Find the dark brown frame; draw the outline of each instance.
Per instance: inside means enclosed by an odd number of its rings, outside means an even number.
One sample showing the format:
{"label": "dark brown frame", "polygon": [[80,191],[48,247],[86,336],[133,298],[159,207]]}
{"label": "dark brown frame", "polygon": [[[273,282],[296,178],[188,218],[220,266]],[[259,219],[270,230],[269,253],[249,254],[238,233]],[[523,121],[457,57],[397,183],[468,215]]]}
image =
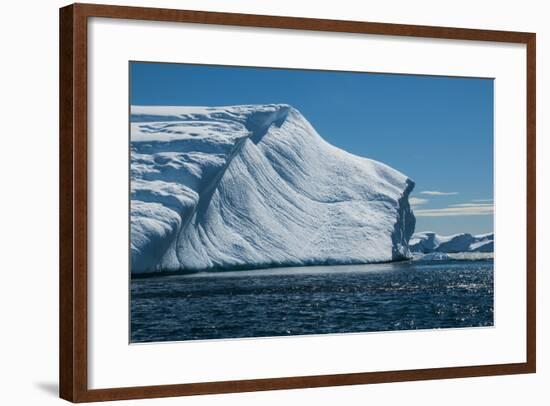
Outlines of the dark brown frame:
{"label": "dark brown frame", "polygon": [[[536,164],[536,35],[531,33],[346,21],[163,9],[84,4],[74,4],[60,9],[60,262],[60,354],[59,363],[60,397],[73,402],[84,402],[284,389],[470,377],[511,374],[535,373],[536,369]],[[87,381],[87,179],[87,24],[89,17],[176,22],[352,33],[514,43],[527,44],[527,90],[526,106],[527,116],[527,264],[527,301],[526,362],[521,363],[392,371],[261,379],[104,389],[89,389]]]}

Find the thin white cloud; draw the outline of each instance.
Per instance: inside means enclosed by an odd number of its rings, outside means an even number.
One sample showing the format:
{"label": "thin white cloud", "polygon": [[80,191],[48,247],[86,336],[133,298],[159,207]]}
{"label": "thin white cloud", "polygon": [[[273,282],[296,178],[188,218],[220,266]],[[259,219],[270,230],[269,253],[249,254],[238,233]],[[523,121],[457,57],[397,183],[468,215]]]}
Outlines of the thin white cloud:
{"label": "thin white cloud", "polygon": [[493,202],[493,199],[473,199],[470,201],[475,202],[481,203],[488,202]]}
{"label": "thin white cloud", "polygon": [[420,194],[428,195],[433,196],[445,196],[454,195],[458,195],[458,192],[450,192],[432,191],[421,191]]}
{"label": "thin white cloud", "polygon": [[428,199],[415,197],[414,196],[409,198],[409,202],[411,206],[421,205],[426,203],[429,201]]}
{"label": "thin white cloud", "polygon": [[463,203],[459,204],[452,204],[448,206],[452,207],[493,207],[493,203]]}
{"label": "thin white cloud", "polygon": [[461,204],[453,205],[448,207],[436,209],[422,209],[414,210],[415,216],[420,217],[433,217],[456,216],[488,215],[493,214],[493,204],[471,204],[467,203],[465,204]]}

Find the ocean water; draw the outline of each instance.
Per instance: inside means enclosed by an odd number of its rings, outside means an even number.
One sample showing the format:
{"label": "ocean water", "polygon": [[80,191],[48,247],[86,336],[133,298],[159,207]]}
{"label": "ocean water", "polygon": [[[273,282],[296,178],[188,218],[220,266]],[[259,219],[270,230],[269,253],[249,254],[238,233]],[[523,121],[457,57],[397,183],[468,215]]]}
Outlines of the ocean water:
{"label": "ocean water", "polygon": [[266,269],[251,271],[237,271],[131,279],[130,322],[132,343],[299,335],[316,334],[493,326],[493,260],[468,260],[461,261],[408,262],[374,265],[332,266]]}

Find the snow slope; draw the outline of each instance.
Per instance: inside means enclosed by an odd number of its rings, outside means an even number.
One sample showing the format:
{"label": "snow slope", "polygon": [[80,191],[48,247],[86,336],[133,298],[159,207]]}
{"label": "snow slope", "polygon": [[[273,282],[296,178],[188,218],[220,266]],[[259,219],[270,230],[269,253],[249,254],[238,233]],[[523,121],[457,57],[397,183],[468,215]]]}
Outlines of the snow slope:
{"label": "snow slope", "polygon": [[161,271],[185,271],[240,268],[256,268],[285,265],[338,264],[379,262],[403,259],[409,257],[408,240],[414,231],[415,219],[407,199],[415,184],[404,175],[382,163],[350,154],[327,143],[297,110],[287,105],[252,105],[213,108],[207,107],[179,107],[131,106],[131,268],[133,273]]}
{"label": "snow slope", "polygon": [[494,248],[494,234],[470,235],[472,234],[464,233],[448,236],[441,236],[431,232],[421,232],[413,235],[409,242],[409,247],[412,252],[432,253],[433,252],[453,253],[466,252],[493,252]]}

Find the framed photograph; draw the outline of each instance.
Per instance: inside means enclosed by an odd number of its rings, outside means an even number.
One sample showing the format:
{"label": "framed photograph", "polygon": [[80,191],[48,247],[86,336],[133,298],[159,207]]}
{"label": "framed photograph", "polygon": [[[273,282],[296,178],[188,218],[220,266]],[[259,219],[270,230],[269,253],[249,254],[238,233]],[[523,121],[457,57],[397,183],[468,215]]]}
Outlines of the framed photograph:
{"label": "framed photograph", "polygon": [[530,33],[82,4],[60,9],[60,397],[75,402],[83,402],[528,373],[536,371],[535,280],[535,33]]}

